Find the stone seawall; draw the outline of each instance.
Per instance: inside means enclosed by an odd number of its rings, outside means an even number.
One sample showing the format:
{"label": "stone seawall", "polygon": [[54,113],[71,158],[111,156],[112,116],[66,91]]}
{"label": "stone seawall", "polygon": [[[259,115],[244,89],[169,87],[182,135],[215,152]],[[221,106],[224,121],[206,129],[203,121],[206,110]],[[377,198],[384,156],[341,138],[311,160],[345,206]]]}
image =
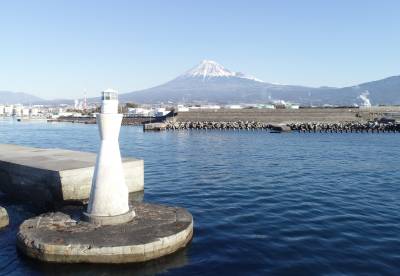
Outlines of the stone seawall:
{"label": "stone seawall", "polygon": [[[166,120],[166,117],[156,117],[158,118],[152,117],[124,117],[121,124],[124,125],[130,125],[137,126],[146,124],[151,123],[155,123],[162,122]],[[49,119],[48,122],[60,122],[73,123],[92,124],[96,124],[96,118],[92,117],[61,117],[57,119]]]}
{"label": "stone seawall", "polygon": [[392,107],[388,107],[366,108],[354,108],[350,107],[336,108],[313,108],[291,109],[277,109],[273,110],[263,109],[247,109],[231,110],[227,109],[213,110],[200,110],[178,113],[174,118],[168,118],[165,128],[168,130],[181,130],[198,129],[209,130],[213,129],[220,130],[260,130],[285,131],[289,130],[303,132],[400,132],[400,125],[393,120],[379,120],[389,113],[400,113],[400,107],[396,106]]}
{"label": "stone seawall", "polygon": [[165,130],[259,130],[282,131],[315,132],[333,132],[337,133],[358,132],[370,132],[374,133],[385,132],[400,132],[400,123],[388,122],[384,123],[380,123],[376,121],[364,122],[354,122],[332,123],[322,122],[297,123],[277,124],[272,124],[260,122],[248,121],[209,122],[205,121],[183,122],[178,122],[168,121],[165,125]]}
{"label": "stone seawall", "polygon": [[177,116],[173,119],[177,122],[193,122],[197,121],[208,122],[237,122],[241,121],[246,122],[257,122],[274,124],[303,122],[334,122],[357,121],[367,121],[379,116],[372,113],[360,111],[358,108],[306,108],[302,109],[277,109],[273,110],[265,109],[241,109],[237,110],[233,109],[207,110],[203,110],[184,112],[178,112]]}

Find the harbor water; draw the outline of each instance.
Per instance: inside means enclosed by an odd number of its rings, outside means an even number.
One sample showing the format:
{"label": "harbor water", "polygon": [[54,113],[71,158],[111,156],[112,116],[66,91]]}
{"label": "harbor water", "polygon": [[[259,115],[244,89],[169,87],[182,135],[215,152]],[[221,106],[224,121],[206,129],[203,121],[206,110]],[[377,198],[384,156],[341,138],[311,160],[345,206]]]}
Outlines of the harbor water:
{"label": "harbor water", "polygon": [[[0,205],[6,207],[10,216],[11,225],[0,232],[0,275],[115,275],[150,275],[154,274],[173,275],[312,275],[373,274],[400,275],[400,141],[398,133],[348,133],[344,134],[328,133],[291,133],[271,134],[264,131],[207,131],[203,130],[154,132],[143,132],[141,127],[125,126],[120,130],[121,155],[143,158],[145,162],[145,184],[144,201],[183,207],[188,209],[194,216],[194,237],[188,248],[160,260],[139,265],[66,265],[37,263],[19,254],[15,246],[15,238],[19,223],[41,211],[19,202],[10,201],[5,195],[0,197]],[[8,120],[0,120],[0,142],[47,148],[60,148],[96,152],[99,145],[97,126],[80,124],[19,122]]]}

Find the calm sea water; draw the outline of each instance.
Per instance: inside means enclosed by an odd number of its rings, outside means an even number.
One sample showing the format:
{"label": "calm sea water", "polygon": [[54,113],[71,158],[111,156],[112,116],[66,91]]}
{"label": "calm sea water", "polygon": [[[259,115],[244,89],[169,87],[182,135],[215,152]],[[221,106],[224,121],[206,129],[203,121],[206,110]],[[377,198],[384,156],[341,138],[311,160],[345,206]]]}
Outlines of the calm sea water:
{"label": "calm sea water", "polygon": [[[180,275],[302,275],[378,274],[400,275],[400,134],[270,134],[265,132],[229,131],[185,131],[179,132],[143,133],[140,127],[122,127],[120,141],[122,155],[138,157],[145,159],[145,201],[185,207],[193,214],[195,222],[194,239],[188,248],[172,256],[142,265],[101,266],[97,265],[51,265],[34,262],[18,254],[15,247],[15,237],[18,225],[36,212],[31,208],[2,198],[0,203],[8,209],[11,219],[11,226],[0,232],[0,274],[113,275],[151,274]],[[96,151],[99,143],[96,125],[28,123],[0,121],[0,142],[42,147],[55,147],[86,151]]]}

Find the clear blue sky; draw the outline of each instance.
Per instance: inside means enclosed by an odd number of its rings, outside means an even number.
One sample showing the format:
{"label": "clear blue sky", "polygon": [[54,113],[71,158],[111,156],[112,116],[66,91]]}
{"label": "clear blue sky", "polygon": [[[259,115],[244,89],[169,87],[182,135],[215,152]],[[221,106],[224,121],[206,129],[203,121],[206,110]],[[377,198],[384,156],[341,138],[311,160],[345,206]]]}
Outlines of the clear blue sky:
{"label": "clear blue sky", "polygon": [[103,88],[112,87],[124,92],[151,87],[168,81],[205,59],[215,60],[229,69],[246,73],[269,82],[318,86],[344,86],[400,74],[400,1],[378,0],[328,0],[224,1],[164,0],[122,1],[114,0],[104,1],[96,0],[38,1],[0,0],[0,90],[21,91],[49,99],[82,97],[85,88],[89,96],[97,95]]}

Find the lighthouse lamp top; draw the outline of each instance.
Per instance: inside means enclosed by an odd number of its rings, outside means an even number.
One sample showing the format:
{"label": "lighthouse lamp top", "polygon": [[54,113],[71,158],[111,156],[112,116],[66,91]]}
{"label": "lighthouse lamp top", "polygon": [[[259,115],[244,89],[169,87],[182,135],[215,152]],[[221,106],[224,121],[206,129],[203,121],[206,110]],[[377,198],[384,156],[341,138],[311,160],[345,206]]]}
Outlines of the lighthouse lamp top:
{"label": "lighthouse lamp top", "polygon": [[101,113],[106,114],[114,114],[118,113],[118,92],[112,89],[108,89],[102,92],[102,100]]}
{"label": "lighthouse lamp top", "polygon": [[102,92],[102,98],[103,102],[105,100],[118,100],[118,92],[115,90],[111,89],[107,89]]}

